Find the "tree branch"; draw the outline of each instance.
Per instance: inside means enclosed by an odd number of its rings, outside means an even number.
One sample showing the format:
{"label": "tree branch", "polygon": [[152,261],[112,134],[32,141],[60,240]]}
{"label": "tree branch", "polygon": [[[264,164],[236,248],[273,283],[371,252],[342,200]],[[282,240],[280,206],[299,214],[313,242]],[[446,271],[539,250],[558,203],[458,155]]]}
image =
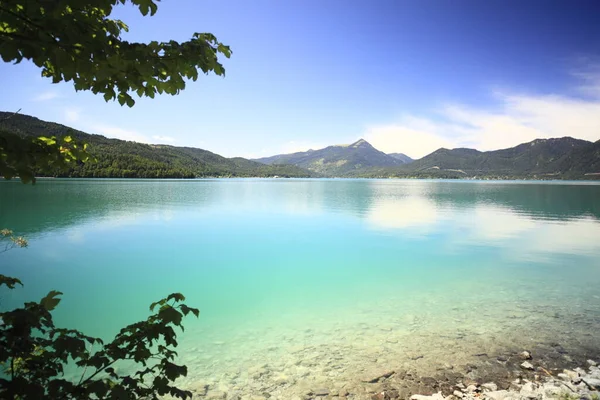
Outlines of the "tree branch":
{"label": "tree branch", "polygon": [[11,10],[4,7],[0,6],[0,10],[5,12],[15,17],[16,18],[21,20],[30,25],[31,25],[36,28],[43,31],[50,36],[55,40],[55,38],[51,35],[49,33],[45,32],[45,28],[40,25],[37,24],[25,17],[19,14],[14,12]]}
{"label": "tree branch", "polygon": [[114,364],[117,360],[115,359],[109,363],[102,367],[96,370],[96,372],[95,372],[83,381],[76,385],[76,387],[80,387],[88,382],[94,377],[101,372],[102,372],[107,368]]}

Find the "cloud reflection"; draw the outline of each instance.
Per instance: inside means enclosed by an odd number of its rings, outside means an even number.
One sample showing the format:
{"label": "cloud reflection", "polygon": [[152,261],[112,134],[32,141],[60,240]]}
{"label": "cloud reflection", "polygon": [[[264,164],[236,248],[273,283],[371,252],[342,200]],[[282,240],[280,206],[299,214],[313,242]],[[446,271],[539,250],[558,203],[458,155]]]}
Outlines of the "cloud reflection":
{"label": "cloud reflection", "polygon": [[439,213],[435,204],[423,197],[411,196],[410,197],[402,198],[396,200],[386,199],[373,204],[367,215],[367,219],[372,226],[377,228],[392,229],[423,228],[434,225],[439,221]]}
{"label": "cloud reflection", "polygon": [[541,218],[539,214],[491,204],[470,203],[460,205],[434,201],[425,195],[413,195],[373,202],[367,216],[367,223],[371,228],[391,231],[395,230],[401,236],[435,236],[435,241],[441,241],[447,251],[459,251],[466,246],[487,246],[503,250],[503,255],[509,258],[532,259],[539,261],[549,260],[555,255],[573,255],[592,256],[600,254],[600,223],[592,217],[581,217],[558,220],[546,218]]}

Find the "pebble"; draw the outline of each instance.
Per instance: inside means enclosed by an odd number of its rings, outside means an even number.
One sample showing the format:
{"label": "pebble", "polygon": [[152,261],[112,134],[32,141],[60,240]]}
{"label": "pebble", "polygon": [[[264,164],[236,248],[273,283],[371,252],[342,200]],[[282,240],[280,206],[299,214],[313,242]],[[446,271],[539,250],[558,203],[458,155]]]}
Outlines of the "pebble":
{"label": "pebble", "polygon": [[372,373],[369,374],[364,376],[361,380],[364,382],[369,383],[374,383],[389,377],[393,375],[396,372],[392,370],[393,371],[383,371]]}
{"label": "pebble", "polygon": [[472,385],[467,386],[467,388],[465,389],[467,393],[472,393],[476,392],[478,388],[477,387],[477,386],[472,384]]}
{"label": "pebble", "polygon": [[596,389],[600,389],[600,379],[586,377],[582,379],[587,385]]}
{"label": "pebble", "polygon": [[325,396],[329,395],[329,390],[326,388],[318,388],[320,389],[313,390],[312,393],[313,394],[316,396]]}
{"label": "pebble", "polygon": [[532,364],[526,361],[522,363],[521,366],[523,369],[532,370],[536,369],[535,368]]}
{"label": "pebble", "polygon": [[579,374],[577,372],[570,370],[565,369],[563,372],[566,376],[567,375],[570,380],[574,380],[579,377]]}
{"label": "pebble", "polygon": [[525,398],[532,399],[537,399],[539,395],[537,392],[537,387],[534,383],[530,382],[529,382],[524,385],[523,386],[520,391],[520,395]]}
{"label": "pebble", "polygon": [[500,390],[502,391],[498,391],[486,392],[485,395],[486,397],[492,400],[504,400],[508,398],[510,394],[509,392],[505,390]]}
{"label": "pebble", "polygon": [[532,358],[532,356],[530,352],[528,351],[522,351],[519,356],[524,360],[531,360]]}
{"label": "pebble", "polygon": [[[395,371],[388,369],[393,359],[381,352],[394,347],[385,345],[387,339],[383,338],[372,350],[361,353],[363,363],[361,368],[353,369],[353,361],[346,360],[344,354],[353,351],[352,345],[337,347],[326,357],[321,345],[303,345],[299,356],[279,359],[268,364],[260,363],[261,359],[239,365],[235,372],[200,380],[188,379],[186,388],[192,391],[195,398],[207,400],[385,400],[525,400],[568,400],[572,397],[584,400],[595,400],[600,386],[600,369],[597,362],[590,359],[585,362],[585,369],[565,370],[557,374],[553,368],[562,361],[549,360],[544,350],[532,349],[536,354],[536,365],[531,364],[532,356],[531,351],[507,350],[506,356],[496,356],[499,352],[497,348],[488,349],[489,361],[473,360],[473,352],[466,352],[452,361],[454,365],[438,361],[433,357],[426,357],[418,367],[407,359],[418,360],[423,357],[422,348],[408,354],[394,366]],[[510,390],[497,390],[508,388],[510,375],[522,377],[510,383]],[[206,372],[219,365],[215,361],[206,367]],[[479,384],[496,377],[499,381]],[[542,372],[546,367],[553,376]],[[378,361],[386,361],[380,366],[376,365]],[[432,394],[434,388],[442,392]]]}
{"label": "pebble", "polygon": [[498,390],[498,389],[497,385],[494,383],[485,383],[481,385],[482,388],[488,390],[486,391],[493,392]]}
{"label": "pebble", "polygon": [[570,377],[566,374],[564,373],[560,373],[556,375],[558,376],[557,377],[561,379],[566,381],[570,381]]}
{"label": "pebble", "polygon": [[410,400],[445,400],[444,396],[441,393],[441,391],[430,396],[420,395],[417,394],[410,397]]}
{"label": "pebble", "polygon": [[214,391],[208,393],[205,398],[207,400],[219,400],[224,399],[227,397],[227,393],[220,391]]}

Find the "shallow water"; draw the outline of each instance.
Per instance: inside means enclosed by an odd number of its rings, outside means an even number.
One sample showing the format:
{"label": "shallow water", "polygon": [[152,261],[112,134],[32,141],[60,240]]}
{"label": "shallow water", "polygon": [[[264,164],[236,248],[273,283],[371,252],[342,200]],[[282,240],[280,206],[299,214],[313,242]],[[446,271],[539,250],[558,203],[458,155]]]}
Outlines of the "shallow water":
{"label": "shallow water", "polygon": [[53,288],[66,293],[55,315],[57,323],[109,339],[122,326],[148,316],[148,304],[172,292],[184,292],[188,304],[201,309],[200,319],[188,318],[179,353],[191,372],[184,385],[202,381],[226,391],[287,393],[302,385],[332,385],[373,369],[410,368],[428,373],[442,366],[466,364],[477,354],[496,355],[525,348],[542,348],[551,342],[574,355],[599,350],[600,299],[600,185],[583,182],[477,182],[472,181],[231,179],[182,181],[101,180],[41,180],[33,187],[13,182],[0,182],[0,225],[28,238],[31,247],[1,254],[2,273],[21,278],[26,288],[3,294],[3,308],[41,297]]}

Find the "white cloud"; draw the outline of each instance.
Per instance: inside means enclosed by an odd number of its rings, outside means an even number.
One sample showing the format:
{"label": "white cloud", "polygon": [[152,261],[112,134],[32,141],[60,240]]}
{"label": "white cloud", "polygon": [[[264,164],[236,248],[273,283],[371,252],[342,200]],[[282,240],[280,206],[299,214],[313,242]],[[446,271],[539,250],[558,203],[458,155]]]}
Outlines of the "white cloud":
{"label": "white cloud", "polygon": [[583,84],[577,88],[580,92],[596,98],[600,98],[600,58],[591,59],[588,57],[584,57],[579,60],[580,67],[572,72],[573,76],[581,80]]}
{"label": "white cloud", "polygon": [[[381,125],[369,127],[364,134],[365,139],[376,148],[387,153],[400,152],[408,155],[414,158],[420,158],[442,147],[452,148],[455,147],[455,142],[443,137],[439,129],[435,124],[423,119],[407,116],[397,123],[385,125]],[[422,127],[424,123],[428,127]]]}
{"label": "white cloud", "polygon": [[79,120],[81,115],[81,110],[77,108],[66,108],[64,111],[64,117],[66,121],[70,123],[75,122]]}
{"label": "white cloud", "polygon": [[153,139],[161,143],[172,143],[176,141],[176,139],[172,137],[169,136],[153,135],[152,138]]}
{"label": "white cloud", "polygon": [[47,91],[39,94],[33,98],[33,101],[37,101],[39,102],[52,100],[58,98],[59,96],[58,92],[54,91]]}
{"label": "white cloud", "polygon": [[143,143],[152,143],[152,139],[148,137],[135,131],[123,129],[118,127],[106,125],[97,125],[92,127],[92,130],[97,133],[105,136],[110,138],[114,138],[129,141],[133,141]]}
{"label": "white cloud", "polygon": [[583,78],[587,94],[596,96],[584,98],[561,95],[544,95],[511,93],[507,91],[497,91],[491,94],[498,102],[497,111],[489,111],[460,104],[445,104],[438,111],[438,118],[424,118],[406,114],[396,122],[390,124],[367,127],[364,138],[384,152],[402,152],[414,158],[420,158],[441,147],[451,148],[462,147],[469,147],[481,150],[494,150],[510,147],[539,138],[548,138],[570,136],[591,141],[600,140],[600,74],[587,73]]}
{"label": "white cloud", "polygon": [[171,136],[155,135],[149,136],[134,130],[125,129],[115,126],[98,124],[90,127],[89,130],[105,136],[109,138],[114,138],[123,140],[149,144],[159,144],[172,143],[177,141],[177,139]]}

